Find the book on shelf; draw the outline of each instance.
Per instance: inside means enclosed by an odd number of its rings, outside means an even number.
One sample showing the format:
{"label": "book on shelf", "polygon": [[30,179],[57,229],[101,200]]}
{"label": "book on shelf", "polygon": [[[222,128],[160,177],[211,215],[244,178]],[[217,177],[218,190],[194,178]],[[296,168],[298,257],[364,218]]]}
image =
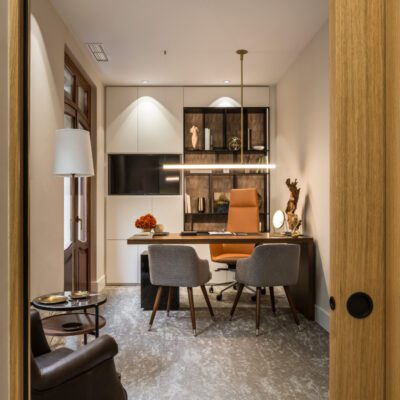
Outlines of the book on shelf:
{"label": "book on shelf", "polygon": [[212,170],[190,170],[188,171],[192,174],[212,174]]}
{"label": "book on shelf", "polygon": [[191,212],[191,200],[189,194],[185,193],[185,213],[190,214]]}

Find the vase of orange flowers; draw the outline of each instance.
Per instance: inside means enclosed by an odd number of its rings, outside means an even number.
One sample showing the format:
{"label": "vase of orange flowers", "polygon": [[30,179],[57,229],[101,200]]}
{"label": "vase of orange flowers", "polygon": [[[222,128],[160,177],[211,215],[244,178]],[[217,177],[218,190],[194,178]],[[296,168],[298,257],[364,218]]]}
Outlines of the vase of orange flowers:
{"label": "vase of orange flowers", "polygon": [[150,232],[156,227],[157,223],[156,219],[155,218],[152,214],[147,214],[138,218],[135,222],[135,227],[139,229],[142,229],[143,232]]}

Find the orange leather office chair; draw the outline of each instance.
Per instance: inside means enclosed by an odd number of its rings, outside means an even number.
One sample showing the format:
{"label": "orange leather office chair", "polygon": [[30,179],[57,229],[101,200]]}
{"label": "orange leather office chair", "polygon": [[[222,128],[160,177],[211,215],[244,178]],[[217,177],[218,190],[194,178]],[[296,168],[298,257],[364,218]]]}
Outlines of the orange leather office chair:
{"label": "orange leather office chair", "polygon": [[[230,193],[230,204],[228,214],[227,231],[234,232],[254,233],[259,231],[259,212],[257,192],[255,188],[250,188],[246,189],[232,189]],[[254,244],[210,244],[210,248],[211,258],[213,262],[227,264],[228,268],[219,268],[215,271],[226,270],[234,270],[238,259],[246,258],[250,256],[255,246]],[[222,300],[222,293],[228,289],[236,285],[236,281],[226,282],[227,286],[218,293],[217,300]],[[211,285],[210,292],[213,292],[213,288]]]}

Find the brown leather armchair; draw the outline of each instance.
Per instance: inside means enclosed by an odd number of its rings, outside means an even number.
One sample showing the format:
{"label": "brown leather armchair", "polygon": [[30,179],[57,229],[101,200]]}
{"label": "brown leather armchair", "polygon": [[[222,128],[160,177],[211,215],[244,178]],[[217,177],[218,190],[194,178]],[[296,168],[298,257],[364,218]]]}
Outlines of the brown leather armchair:
{"label": "brown leather armchair", "polygon": [[30,313],[31,323],[31,400],[71,400],[127,400],[127,394],[120,381],[119,376],[116,371],[113,358],[118,352],[118,346],[112,337],[105,335],[97,339],[76,351],[64,347],[51,351],[46,340],[38,311],[32,309]]}
{"label": "brown leather armchair", "polygon": [[[233,232],[254,233],[259,231],[259,215],[258,196],[255,188],[248,188],[244,189],[232,189],[230,193],[230,202],[228,214],[227,231]],[[227,264],[228,268],[218,268],[217,271],[224,270],[235,270],[237,260],[249,257],[253,252],[255,244],[210,244],[210,248],[211,258],[213,262]],[[222,293],[231,287],[236,285],[236,281],[226,282],[227,286],[217,294],[217,300],[222,300]],[[210,287],[210,292],[214,290]]]}

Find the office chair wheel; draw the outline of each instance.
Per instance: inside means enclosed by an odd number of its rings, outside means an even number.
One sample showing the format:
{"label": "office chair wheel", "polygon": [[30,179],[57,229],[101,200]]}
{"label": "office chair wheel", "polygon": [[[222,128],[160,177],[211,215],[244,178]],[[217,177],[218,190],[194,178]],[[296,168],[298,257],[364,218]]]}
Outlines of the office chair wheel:
{"label": "office chair wheel", "polygon": [[264,288],[261,289],[261,294],[264,295],[266,294],[266,289]]}
{"label": "office chair wheel", "polygon": [[222,301],[222,294],[218,294],[216,297],[217,302],[218,301]]}
{"label": "office chair wheel", "polygon": [[256,295],[252,295],[254,296],[251,296],[251,300],[254,302],[256,302]]}
{"label": "office chair wheel", "polygon": [[213,286],[210,286],[209,291],[209,293],[214,293],[214,291]]}

